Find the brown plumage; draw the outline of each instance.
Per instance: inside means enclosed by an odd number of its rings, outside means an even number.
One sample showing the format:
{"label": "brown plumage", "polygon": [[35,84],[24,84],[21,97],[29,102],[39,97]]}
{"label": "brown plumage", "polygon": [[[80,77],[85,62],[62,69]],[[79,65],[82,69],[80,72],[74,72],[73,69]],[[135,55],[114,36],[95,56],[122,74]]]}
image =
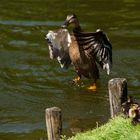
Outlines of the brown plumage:
{"label": "brown plumage", "polygon": [[72,62],[75,68],[76,72],[81,79],[81,77],[82,75],[88,78],[91,78],[95,80],[99,78],[99,72],[96,64],[93,58],[91,57],[90,56],[86,50],[85,51],[81,50],[80,51],[79,45],[75,37],[76,36],[73,36],[71,37],[72,41],[71,45],[69,49],[69,54]]}
{"label": "brown plumage", "polygon": [[136,124],[140,123],[140,106],[138,105],[134,105],[134,103],[129,111],[129,117],[132,118],[132,124],[136,125]]}
{"label": "brown plumage", "polygon": [[127,117],[131,118],[132,120],[132,124],[137,125],[135,124],[140,123],[140,108],[139,104],[134,102],[131,96],[127,99],[127,101],[122,104],[122,113]]}
{"label": "brown plumage", "polygon": [[[105,33],[99,29],[95,32],[83,32],[79,23],[79,21],[76,15],[72,14],[73,15],[68,15],[62,29],[60,29],[56,31],[49,31],[49,32],[46,36],[50,50],[50,56],[52,58],[51,56],[55,56],[53,58],[57,58],[62,68],[68,68],[70,64],[71,63],[72,63],[78,76],[78,77],[72,81],[76,82],[81,79],[82,76],[93,80],[93,86],[89,87],[89,89],[96,90],[96,82],[99,77],[99,71],[97,65],[97,63],[104,69],[108,72],[106,73],[109,74],[112,66],[112,46]],[[72,26],[72,32],[73,33],[69,34],[68,30],[63,27],[69,27],[67,26]]]}
{"label": "brown plumage", "polygon": [[[63,26],[63,27],[72,26],[73,30],[72,29],[71,42],[72,42],[69,49],[69,54],[72,62],[75,68],[77,74],[79,78],[80,79],[82,75],[93,80],[95,86],[96,81],[99,77],[99,71],[97,66],[97,62],[103,69],[106,69],[108,74],[110,73],[110,70],[112,66],[112,46],[104,32],[100,30],[98,30],[95,32],[86,33],[82,31],[82,30],[77,17],[75,14],[73,14],[67,16],[65,23]],[[92,89],[96,88],[94,85],[93,87],[89,87]]]}

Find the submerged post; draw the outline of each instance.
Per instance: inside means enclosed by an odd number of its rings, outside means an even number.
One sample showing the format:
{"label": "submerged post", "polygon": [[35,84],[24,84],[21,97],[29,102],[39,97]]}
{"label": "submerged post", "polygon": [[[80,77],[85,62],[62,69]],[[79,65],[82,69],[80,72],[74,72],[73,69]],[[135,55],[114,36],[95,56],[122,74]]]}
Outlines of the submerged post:
{"label": "submerged post", "polygon": [[47,127],[48,140],[60,140],[60,138],[62,131],[62,122],[61,117],[62,119],[61,114],[61,109],[57,107],[53,107],[51,108],[47,108],[45,112],[46,125]]}
{"label": "submerged post", "polygon": [[113,117],[118,114],[121,110],[121,106],[123,102],[127,101],[127,82],[125,78],[113,78],[115,79],[111,79],[108,83],[109,95],[110,107],[111,117]]}

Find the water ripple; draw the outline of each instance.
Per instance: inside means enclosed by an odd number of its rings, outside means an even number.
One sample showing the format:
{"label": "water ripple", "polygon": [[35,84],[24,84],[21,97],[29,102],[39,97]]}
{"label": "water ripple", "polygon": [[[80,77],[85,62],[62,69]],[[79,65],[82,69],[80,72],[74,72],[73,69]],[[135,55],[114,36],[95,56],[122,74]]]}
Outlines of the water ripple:
{"label": "water ripple", "polygon": [[63,24],[63,21],[30,21],[18,20],[20,21],[16,20],[0,20],[0,24],[7,25],[23,26],[46,26],[44,25],[53,26],[59,26]]}

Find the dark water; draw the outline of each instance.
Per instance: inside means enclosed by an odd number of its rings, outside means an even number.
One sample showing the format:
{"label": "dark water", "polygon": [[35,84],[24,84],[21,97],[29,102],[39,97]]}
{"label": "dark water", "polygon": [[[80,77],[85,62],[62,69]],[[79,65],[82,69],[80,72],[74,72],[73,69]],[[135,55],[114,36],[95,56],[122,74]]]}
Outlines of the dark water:
{"label": "dark water", "polygon": [[[90,129],[106,122],[110,116],[109,112],[108,93],[107,84],[109,79],[116,77],[125,77],[128,82],[128,86],[129,94],[135,97],[136,101],[140,103],[140,42],[139,44],[140,36],[140,0],[117,0],[113,1],[109,0],[90,0],[86,1],[82,0],[67,0],[63,1],[57,0],[19,0],[1,0],[0,5],[0,140],[41,140],[46,138],[45,116],[44,116],[46,107],[58,106],[62,109],[63,117],[63,126],[64,134],[70,136],[74,130],[86,130]],[[103,29],[108,35],[113,45],[113,67],[111,75],[107,76],[101,69],[101,77],[97,84],[98,88],[96,93],[87,90],[86,87],[90,85],[90,81],[86,79],[83,79],[79,86],[70,86],[69,81],[76,75],[72,67],[67,71],[61,70],[58,63],[49,59],[48,51],[46,42],[44,38],[48,30],[58,28],[63,22],[67,14],[75,12],[78,16],[84,30],[89,31],[94,31],[98,28]]]}

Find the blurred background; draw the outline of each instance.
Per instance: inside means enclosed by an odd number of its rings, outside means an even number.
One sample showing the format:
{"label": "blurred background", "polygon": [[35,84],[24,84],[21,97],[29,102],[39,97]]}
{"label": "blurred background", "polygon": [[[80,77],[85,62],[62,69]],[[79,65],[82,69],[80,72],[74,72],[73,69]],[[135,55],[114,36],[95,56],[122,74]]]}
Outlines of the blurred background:
{"label": "blurred background", "polygon": [[[70,136],[77,132],[94,128],[107,122],[110,117],[108,95],[108,79],[119,77],[126,78],[128,82],[128,94],[134,96],[136,102],[140,103],[140,41],[140,0],[87,0],[89,1],[81,0],[11,0],[1,0],[0,5],[0,140],[43,140],[47,138],[45,122],[45,109],[56,105],[62,109],[63,117],[63,134]],[[97,28],[104,30],[107,34],[113,46],[113,67],[111,75],[107,76],[103,70],[100,70],[100,79],[97,84],[97,92],[91,92],[86,89],[90,84],[90,80],[83,78],[79,85],[71,86],[69,83],[76,75],[72,67],[67,71],[61,69],[57,61],[50,60],[49,56],[48,47],[45,38],[46,33],[50,30],[57,29],[63,24],[67,15],[72,13],[75,13],[78,17],[84,31],[96,31]]]}

